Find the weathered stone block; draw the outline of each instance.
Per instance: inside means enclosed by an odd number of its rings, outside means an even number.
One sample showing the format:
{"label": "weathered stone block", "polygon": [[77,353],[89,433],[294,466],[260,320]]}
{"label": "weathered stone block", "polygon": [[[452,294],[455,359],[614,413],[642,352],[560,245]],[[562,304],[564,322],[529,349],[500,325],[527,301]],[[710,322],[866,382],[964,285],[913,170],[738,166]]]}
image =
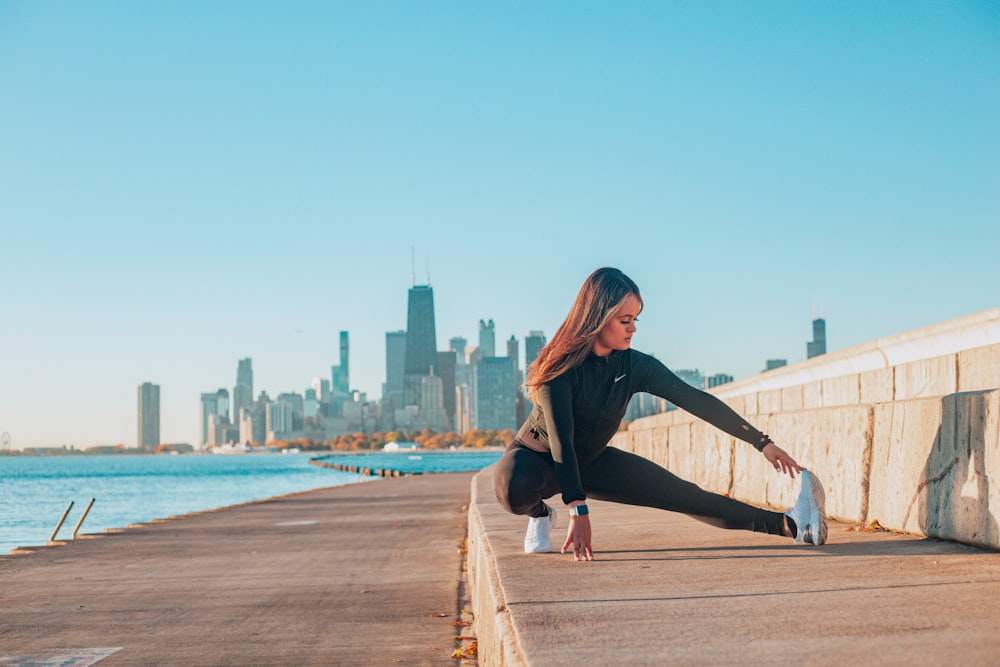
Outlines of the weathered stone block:
{"label": "weathered stone block", "polygon": [[1000,548],[1000,532],[997,527],[1000,516],[1000,439],[997,434],[1000,417],[1000,391],[956,393],[945,397],[897,402],[880,406],[876,409],[876,442],[870,496],[869,516],[891,529]]}
{"label": "weathered stone block", "polygon": [[1000,388],[1000,345],[991,345],[964,351],[958,353],[958,390],[963,392],[970,391],[989,390]]}
{"label": "weathered stone block", "polygon": [[[871,409],[867,406],[843,406],[770,415],[765,425],[774,441],[800,463],[814,472],[822,482],[826,491],[827,514],[843,521],[858,522],[864,519],[866,499],[863,490],[867,482],[869,457],[872,438]],[[738,447],[734,450],[733,495],[748,502],[784,508],[795,503],[800,486],[786,476],[777,474],[755,449]]]}
{"label": "weathered stone block", "polygon": [[691,423],[688,442],[688,451],[682,456],[676,458],[686,458],[688,463],[683,473],[673,470],[677,474],[712,492],[725,494],[730,492],[731,474],[731,453],[734,441],[732,437],[709,424],[700,420]]}
{"label": "weathered stone block", "polygon": [[859,373],[835,378],[828,378],[821,381],[822,387],[822,406],[829,407],[847,405],[856,405],[861,403],[861,390]]}
{"label": "weathered stone block", "polygon": [[895,378],[895,369],[890,367],[866,371],[859,374],[860,403],[865,404],[883,403],[894,400]]}
{"label": "weathered stone block", "polygon": [[824,395],[823,381],[813,381],[802,386],[802,408],[807,409],[811,409],[823,407]]}
{"label": "weathered stone block", "polygon": [[780,390],[781,398],[780,409],[784,411],[795,410],[799,410],[803,408],[803,385],[796,385],[798,386],[785,387]]}
{"label": "weathered stone block", "polygon": [[958,387],[957,376],[957,355],[951,354],[913,362],[900,365],[895,368],[895,383],[894,400],[899,401],[936,396],[942,396],[955,393]]}
{"label": "weathered stone block", "polygon": [[774,390],[770,390],[758,392],[757,396],[758,410],[758,414],[768,414],[780,412],[782,409],[782,394],[779,388]]}

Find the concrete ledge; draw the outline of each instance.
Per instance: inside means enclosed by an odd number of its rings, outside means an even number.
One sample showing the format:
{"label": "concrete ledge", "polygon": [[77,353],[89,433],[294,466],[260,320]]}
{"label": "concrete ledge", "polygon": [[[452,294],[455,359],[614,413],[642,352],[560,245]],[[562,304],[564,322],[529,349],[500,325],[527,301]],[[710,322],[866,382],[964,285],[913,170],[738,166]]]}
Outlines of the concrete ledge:
{"label": "concrete ledge", "polygon": [[[470,598],[474,605],[479,664],[554,667],[586,665],[627,665],[631,667],[673,665],[863,664],[868,665],[995,664],[1000,648],[995,622],[1000,612],[1000,561],[996,554],[945,541],[929,540],[884,531],[866,532],[831,523],[828,543],[822,547],[795,546],[788,538],[715,528],[680,514],[598,501],[591,502],[597,560],[583,564],[564,554],[524,554],[521,545],[527,519],[501,511],[492,493],[492,472],[489,467],[474,477],[469,512]],[[558,547],[565,537],[566,512],[555,497],[558,520],[552,536]],[[798,485],[785,477],[785,484],[793,491]]]}
{"label": "concrete ledge", "polygon": [[501,666],[519,667],[527,664],[522,653],[499,579],[498,566],[482,514],[500,510],[490,487],[491,473],[480,472],[472,479],[468,526],[468,575],[471,601],[476,621],[476,632],[478,644],[478,663],[487,667],[494,665]]}

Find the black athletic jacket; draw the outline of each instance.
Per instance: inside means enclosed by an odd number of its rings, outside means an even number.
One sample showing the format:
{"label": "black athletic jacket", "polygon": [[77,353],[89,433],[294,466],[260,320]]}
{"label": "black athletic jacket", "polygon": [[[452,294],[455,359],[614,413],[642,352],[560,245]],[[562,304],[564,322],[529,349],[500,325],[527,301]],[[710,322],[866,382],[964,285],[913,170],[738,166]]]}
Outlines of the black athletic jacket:
{"label": "black athletic jacket", "polygon": [[654,357],[632,349],[614,352],[604,358],[590,353],[583,363],[539,388],[537,404],[515,437],[517,442],[537,451],[551,452],[564,503],[587,498],[580,480],[580,467],[590,465],[606,447],[619,428],[630,398],[635,392],[646,392],[663,398],[731,435],[762,449],[769,439],[718,398],[688,385]]}

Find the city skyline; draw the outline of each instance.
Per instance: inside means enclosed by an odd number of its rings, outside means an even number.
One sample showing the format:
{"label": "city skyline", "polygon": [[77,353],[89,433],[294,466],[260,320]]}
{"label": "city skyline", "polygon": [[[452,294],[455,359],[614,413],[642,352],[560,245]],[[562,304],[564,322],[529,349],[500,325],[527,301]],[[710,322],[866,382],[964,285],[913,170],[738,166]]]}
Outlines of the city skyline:
{"label": "city skyline", "polygon": [[198,442],[200,394],[233,386],[236,361],[253,358],[255,393],[300,391],[339,363],[339,331],[350,331],[350,384],[373,397],[381,393],[388,333],[406,328],[407,289],[420,280],[434,286],[438,351],[454,336],[477,345],[480,321],[494,321],[496,346],[536,329],[552,337],[585,277],[599,266],[618,266],[639,284],[645,304],[633,345],[676,368],[747,378],[771,360],[803,361],[811,338],[812,303],[822,302],[829,352],[997,307],[1000,230],[1000,4],[971,2],[797,3],[546,3],[378,5],[345,2],[281,5],[264,2],[139,4],[0,3],[0,171],[5,193],[0,199],[0,432],[11,433],[13,447],[134,443],[136,386],[159,385],[163,441]]}

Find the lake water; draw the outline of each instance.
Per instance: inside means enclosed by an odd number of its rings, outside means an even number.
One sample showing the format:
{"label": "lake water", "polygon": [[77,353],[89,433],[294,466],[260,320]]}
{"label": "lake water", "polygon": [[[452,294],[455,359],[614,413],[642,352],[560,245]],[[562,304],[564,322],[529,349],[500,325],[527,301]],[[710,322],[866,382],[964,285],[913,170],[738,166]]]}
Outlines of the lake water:
{"label": "lake water", "polygon": [[[379,479],[319,466],[308,461],[322,453],[297,454],[197,455],[149,455],[0,457],[0,556],[18,546],[45,545],[71,500],[75,503],[56,539],[68,540],[91,498],[96,499],[79,532],[91,533],[186,513],[218,508],[295,492]],[[352,464],[365,468],[395,468],[410,472],[435,472],[478,469],[495,461],[500,453],[458,452],[441,459],[439,453],[403,452],[388,454],[360,454],[367,462]]]}

